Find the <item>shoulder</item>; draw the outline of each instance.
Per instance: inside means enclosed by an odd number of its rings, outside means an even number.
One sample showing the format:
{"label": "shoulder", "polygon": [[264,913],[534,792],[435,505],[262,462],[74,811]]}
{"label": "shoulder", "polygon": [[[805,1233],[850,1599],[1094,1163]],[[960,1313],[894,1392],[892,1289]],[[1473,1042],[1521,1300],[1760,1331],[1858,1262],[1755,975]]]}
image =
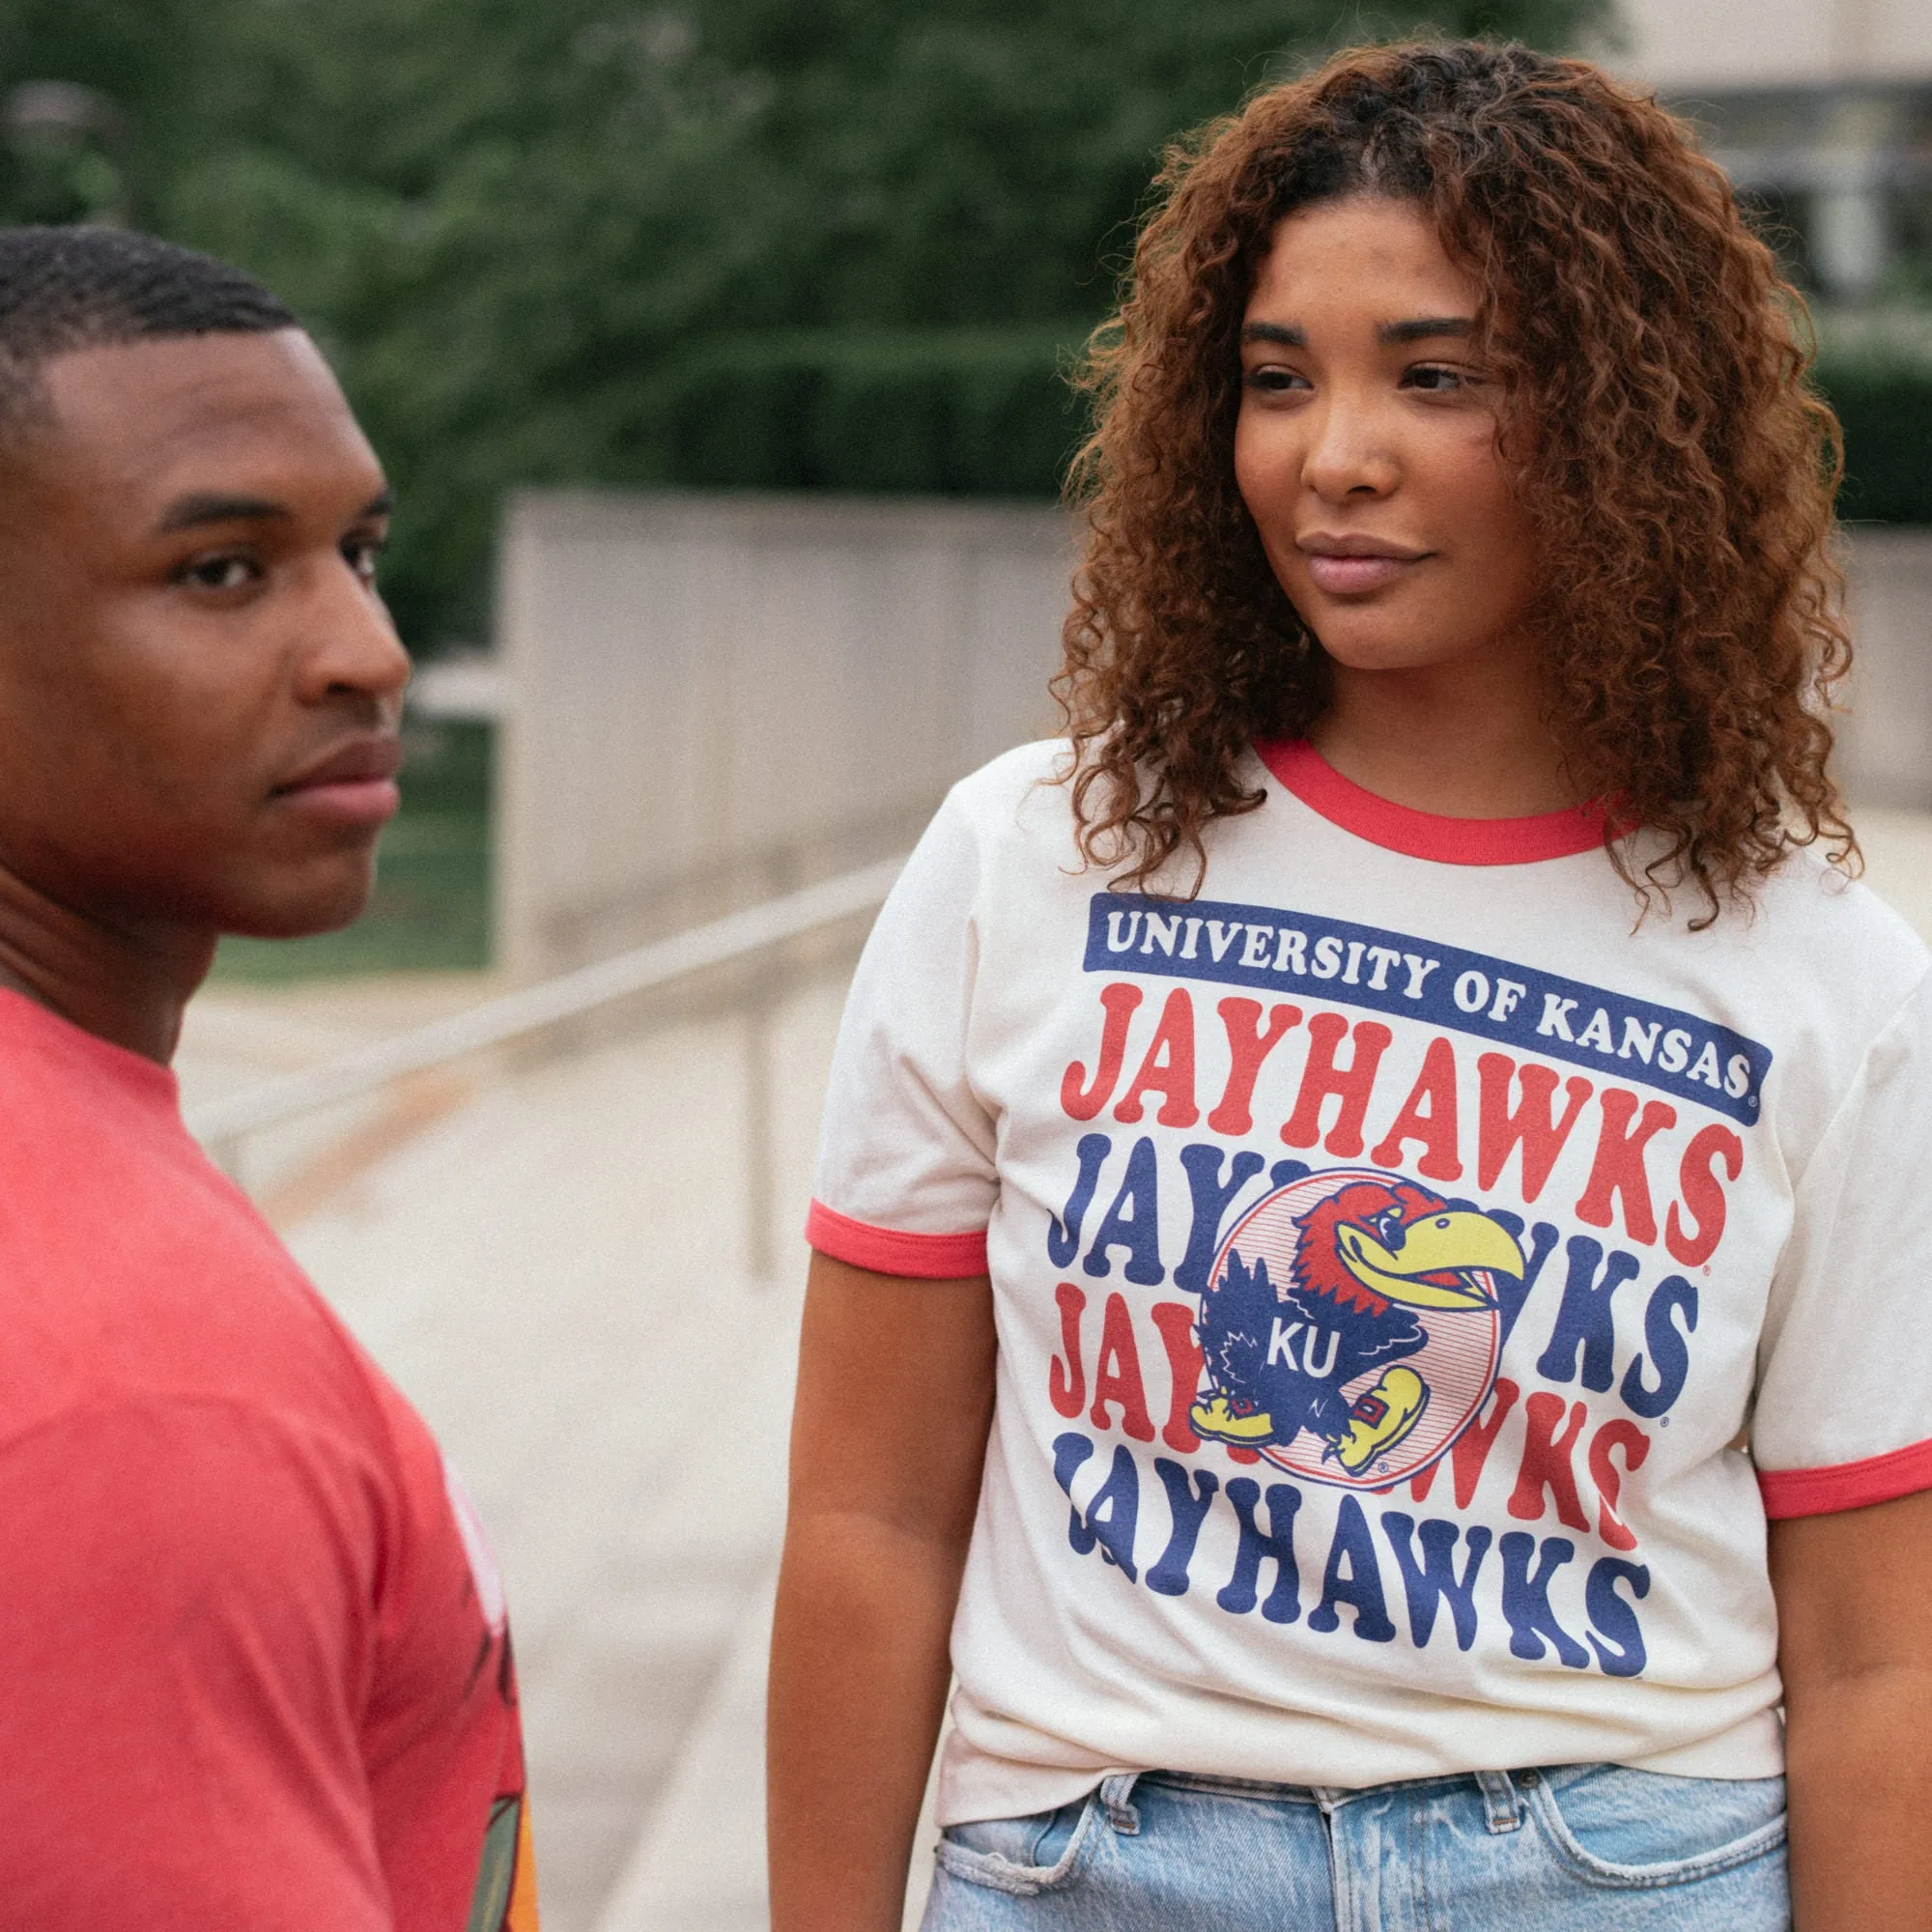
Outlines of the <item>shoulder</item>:
{"label": "shoulder", "polygon": [[929,901],[960,908],[986,898],[989,885],[1001,898],[1021,876],[1054,881],[1065,867],[1078,866],[1068,785],[1070,755],[1065,741],[1047,741],[1015,747],[953,784],[923,837],[893,897],[896,905]]}
{"label": "shoulder", "polygon": [[0,1364],[0,1440],[68,1408],[106,1403],[218,1405],[273,1418],[277,1425],[385,1462],[389,1444],[388,1410],[369,1360],[254,1207],[183,1137],[146,1161],[102,1135],[87,1177],[15,1169],[16,1196],[0,1219],[0,1313],[8,1320],[10,1347]]}
{"label": "shoulder", "polygon": [[1811,847],[1794,852],[1762,885],[1742,922],[1741,950],[1755,964],[1775,965],[1781,975],[1828,991],[1834,1008],[1850,1029],[1874,1035],[1925,981],[1932,952],[1903,917],[1861,881],[1849,877]]}
{"label": "shoulder", "polygon": [[1831,865],[1813,849],[1793,852],[1742,907],[1730,908],[1705,932],[1682,934],[1688,954],[1698,961],[1698,977],[1735,1015],[1739,1029],[1771,1047],[1787,1159],[1795,1174],[1807,1171],[1819,1133],[1870,1076],[1871,1054],[1909,1015],[1925,998],[1932,956],[1914,929],[1875,893]]}
{"label": "shoulder", "polygon": [[1000,842],[1012,838],[1068,837],[1071,824],[1068,779],[1074,766],[1070,747],[1064,738],[1027,743],[1003,753],[952,786],[941,813],[972,828],[983,839]]}
{"label": "shoulder", "polygon": [[[399,1428],[388,1385],[253,1204],[207,1156],[185,1129],[165,1069],[128,1069],[120,1050],[49,1033],[19,1038],[0,1025],[0,1065],[9,1089],[0,1109],[0,1161],[10,1183],[0,1209],[0,1311],[9,1340],[0,1359],[0,1452],[9,1455],[50,1430],[110,1447],[155,1434],[177,1461],[202,1441],[220,1454],[223,1482],[205,1495],[209,1508],[292,1475],[358,1494],[396,1491]],[[96,1466],[102,1479],[124,1465],[105,1452]],[[33,1068],[39,1085],[22,1092],[21,1067]]]}

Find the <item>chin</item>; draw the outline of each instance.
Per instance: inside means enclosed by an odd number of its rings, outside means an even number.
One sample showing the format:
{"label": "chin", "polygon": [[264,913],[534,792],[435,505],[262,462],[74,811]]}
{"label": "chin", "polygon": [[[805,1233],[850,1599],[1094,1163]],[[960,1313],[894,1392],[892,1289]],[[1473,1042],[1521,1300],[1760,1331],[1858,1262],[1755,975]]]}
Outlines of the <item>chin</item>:
{"label": "chin", "polygon": [[1325,655],[1338,667],[1364,673],[1418,670],[1456,661],[1460,653],[1444,650],[1437,639],[1421,640],[1406,635],[1391,636],[1375,626],[1346,623],[1310,626]]}
{"label": "chin", "polygon": [[1485,655],[1481,645],[1463,634],[1444,636],[1439,610],[1421,614],[1379,609],[1367,602],[1360,605],[1321,608],[1310,604],[1309,627],[1325,655],[1338,667],[1362,673],[1426,671],[1479,660]]}
{"label": "chin", "polygon": [[324,877],[258,883],[253,890],[231,895],[220,909],[219,927],[225,933],[263,939],[296,939],[334,931],[353,923],[367,907],[373,886],[373,864],[364,862],[352,870]]}

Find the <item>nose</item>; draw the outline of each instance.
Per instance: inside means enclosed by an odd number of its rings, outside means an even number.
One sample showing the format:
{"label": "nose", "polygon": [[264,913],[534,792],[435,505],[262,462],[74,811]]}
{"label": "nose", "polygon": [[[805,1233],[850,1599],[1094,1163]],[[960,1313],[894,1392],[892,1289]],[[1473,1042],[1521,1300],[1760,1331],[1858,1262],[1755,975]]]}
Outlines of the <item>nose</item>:
{"label": "nose", "polygon": [[1317,402],[1314,434],[1303,463],[1303,483],[1326,503],[1340,504],[1355,497],[1385,497],[1398,486],[1401,472],[1378,412],[1367,398],[1350,395],[1346,388],[1334,388]]}
{"label": "nose", "polygon": [[379,595],[345,559],[322,570],[304,628],[305,643],[298,668],[298,694],[304,702],[321,702],[333,696],[374,698],[385,707],[396,705],[412,674],[412,662]]}

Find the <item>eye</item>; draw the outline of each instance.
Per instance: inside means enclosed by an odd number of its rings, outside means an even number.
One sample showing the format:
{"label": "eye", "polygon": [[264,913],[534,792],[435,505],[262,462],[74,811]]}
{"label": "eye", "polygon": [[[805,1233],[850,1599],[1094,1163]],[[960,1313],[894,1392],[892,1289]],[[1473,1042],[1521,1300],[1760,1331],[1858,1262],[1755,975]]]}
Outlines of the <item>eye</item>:
{"label": "eye", "polygon": [[386,538],[359,536],[344,540],[340,553],[356,577],[367,586],[374,588],[378,573],[378,560],[386,547]]}
{"label": "eye", "polygon": [[1252,368],[1243,374],[1243,386],[1261,394],[1282,394],[1313,388],[1306,378],[1284,365],[1268,364]]}
{"label": "eye", "polygon": [[248,554],[232,552],[195,557],[179,567],[174,574],[175,582],[216,593],[242,590],[260,579],[262,573],[260,564]]}
{"label": "eye", "polygon": [[1470,379],[1462,372],[1440,365],[1425,364],[1412,367],[1405,371],[1401,386],[1431,394],[1451,394],[1470,387]]}

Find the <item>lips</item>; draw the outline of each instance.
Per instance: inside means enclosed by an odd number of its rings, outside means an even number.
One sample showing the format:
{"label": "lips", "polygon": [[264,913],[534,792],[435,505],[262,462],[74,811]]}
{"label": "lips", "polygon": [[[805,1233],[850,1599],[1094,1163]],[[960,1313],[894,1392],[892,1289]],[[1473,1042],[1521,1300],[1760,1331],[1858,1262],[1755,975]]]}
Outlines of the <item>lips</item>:
{"label": "lips", "polygon": [[390,733],[366,733],[341,742],[273,789],[270,796],[313,816],[348,826],[379,826],[394,815],[401,802],[395,777],[403,761],[400,741]]}
{"label": "lips", "polygon": [[1361,535],[1336,536],[1319,534],[1299,540],[1297,546],[1306,557],[1308,573],[1319,589],[1331,596],[1346,597],[1371,593],[1402,580],[1433,553]]}

